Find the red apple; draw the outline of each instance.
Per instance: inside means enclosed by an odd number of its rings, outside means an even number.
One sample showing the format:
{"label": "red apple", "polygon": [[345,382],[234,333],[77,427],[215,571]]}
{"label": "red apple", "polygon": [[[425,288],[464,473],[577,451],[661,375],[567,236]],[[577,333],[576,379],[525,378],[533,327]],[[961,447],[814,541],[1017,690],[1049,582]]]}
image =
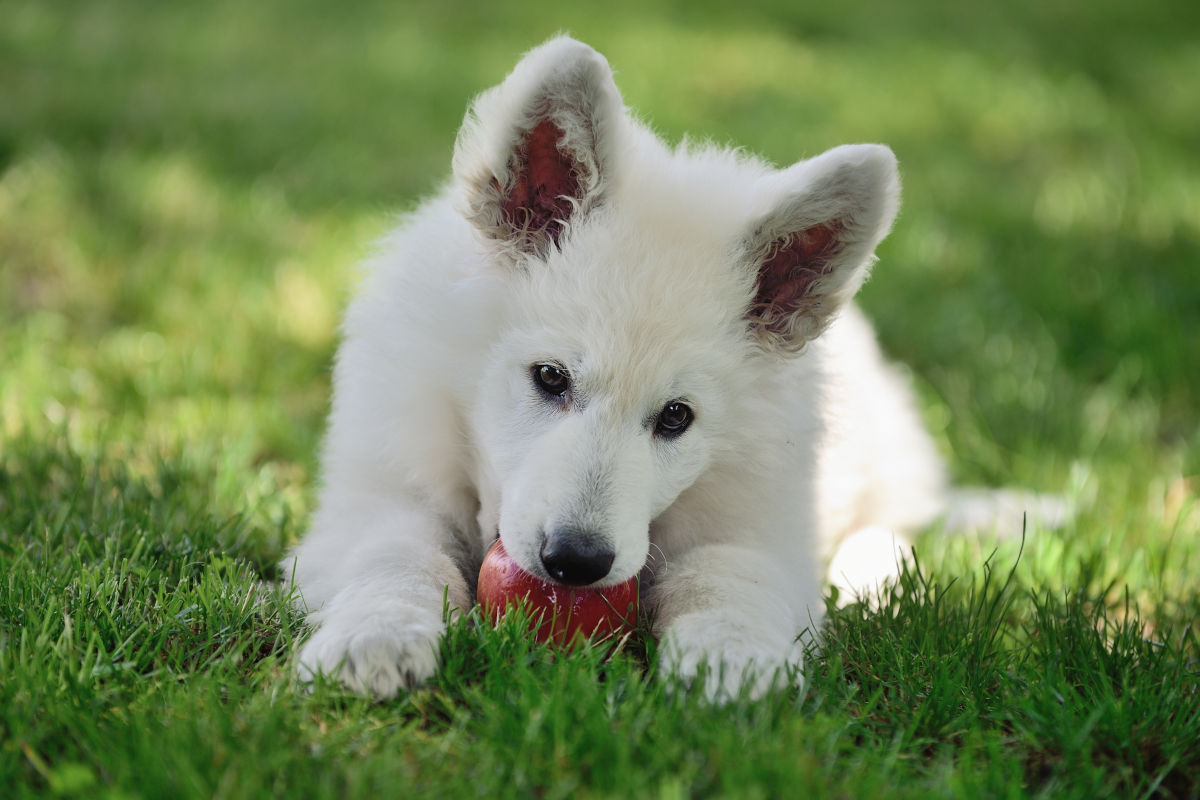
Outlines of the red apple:
{"label": "red apple", "polygon": [[636,576],[623,583],[598,590],[567,586],[544,580],[527,572],[508,554],[498,538],[486,555],[479,574],[477,593],[479,603],[493,623],[499,620],[510,606],[517,606],[524,597],[532,621],[534,637],[539,641],[550,640],[558,646],[572,641],[577,636],[602,636],[631,630],[636,621],[638,610],[638,581]]}

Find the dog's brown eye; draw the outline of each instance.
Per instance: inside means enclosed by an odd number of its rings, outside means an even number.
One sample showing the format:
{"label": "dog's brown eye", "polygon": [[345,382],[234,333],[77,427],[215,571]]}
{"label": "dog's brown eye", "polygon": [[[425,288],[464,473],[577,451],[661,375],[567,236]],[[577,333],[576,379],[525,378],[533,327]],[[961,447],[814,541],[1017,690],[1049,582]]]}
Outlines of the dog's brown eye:
{"label": "dog's brown eye", "polygon": [[532,369],[533,380],[539,389],[552,396],[560,397],[567,392],[570,387],[570,376],[565,370],[552,364],[535,364]]}
{"label": "dog's brown eye", "polygon": [[656,420],[655,427],[655,434],[670,438],[682,434],[690,425],[695,417],[691,408],[683,402],[677,401],[672,401],[662,408]]}

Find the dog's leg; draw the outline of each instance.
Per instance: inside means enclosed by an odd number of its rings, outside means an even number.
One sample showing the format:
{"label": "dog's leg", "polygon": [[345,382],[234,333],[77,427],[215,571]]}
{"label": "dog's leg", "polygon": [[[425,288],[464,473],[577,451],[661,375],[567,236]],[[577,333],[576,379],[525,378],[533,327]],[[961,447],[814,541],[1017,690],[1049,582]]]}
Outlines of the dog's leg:
{"label": "dog's leg", "polygon": [[908,537],[882,526],[869,526],[859,530],[844,539],[839,545],[830,563],[828,574],[828,582],[838,590],[838,607],[858,601],[864,601],[872,608],[877,608],[884,588],[898,582],[905,560],[911,557],[912,542]]}
{"label": "dog's leg", "polygon": [[310,681],[316,674],[332,675],[354,690],[384,699],[426,681],[437,669],[439,641],[445,629],[444,604],[461,609],[470,608],[470,593],[459,566],[451,556],[454,538],[446,523],[425,510],[388,502],[339,504],[342,509],[358,506],[352,512],[339,515],[326,505],[316,518],[313,529],[297,551],[294,576],[316,629],[299,654],[300,678]]}
{"label": "dog's leg", "polygon": [[819,629],[822,611],[819,583],[815,576],[790,574],[783,560],[767,552],[739,545],[706,545],[694,548],[665,566],[649,592],[649,606],[655,615],[655,632],[661,639],[663,677],[677,676],[701,689],[711,700],[730,700],[743,691],[758,697],[776,686],[784,685],[803,661],[803,648],[798,635],[805,628]]}

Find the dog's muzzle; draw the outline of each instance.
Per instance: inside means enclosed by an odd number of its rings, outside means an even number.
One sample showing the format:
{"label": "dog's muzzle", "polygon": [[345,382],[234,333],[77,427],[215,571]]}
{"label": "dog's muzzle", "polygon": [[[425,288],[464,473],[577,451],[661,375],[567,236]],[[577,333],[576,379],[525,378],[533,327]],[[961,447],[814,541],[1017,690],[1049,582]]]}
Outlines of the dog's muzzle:
{"label": "dog's muzzle", "polygon": [[615,559],[615,550],[601,535],[573,528],[563,528],[546,533],[540,552],[541,561],[548,575],[557,582],[573,586],[583,586],[593,583],[607,576]]}

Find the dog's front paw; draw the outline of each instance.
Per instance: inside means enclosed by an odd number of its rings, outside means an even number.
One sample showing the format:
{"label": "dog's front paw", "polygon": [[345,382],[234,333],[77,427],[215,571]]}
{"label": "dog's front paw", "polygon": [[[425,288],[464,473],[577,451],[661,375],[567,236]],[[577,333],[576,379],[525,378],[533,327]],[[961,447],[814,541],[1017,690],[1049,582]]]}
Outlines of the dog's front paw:
{"label": "dog's front paw", "polygon": [[803,654],[801,646],[786,636],[765,626],[732,625],[706,614],[695,613],[678,618],[667,627],[662,638],[662,661],[659,674],[665,681],[678,681],[699,691],[712,702],[726,702],[741,697],[756,699],[774,689],[786,686],[794,679],[798,684]]}
{"label": "dog's front paw", "polygon": [[300,652],[298,670],[301,681],[310,682],[319,674],[335,677],[352,690],[381,699],[394,697],[401,690],[414,688],[432,677],[438,667],[438,646],[445,625],[440,617],[416,606],[397,606],[385,610],[380,609],[361,616],[344,612],[327,615]]}

